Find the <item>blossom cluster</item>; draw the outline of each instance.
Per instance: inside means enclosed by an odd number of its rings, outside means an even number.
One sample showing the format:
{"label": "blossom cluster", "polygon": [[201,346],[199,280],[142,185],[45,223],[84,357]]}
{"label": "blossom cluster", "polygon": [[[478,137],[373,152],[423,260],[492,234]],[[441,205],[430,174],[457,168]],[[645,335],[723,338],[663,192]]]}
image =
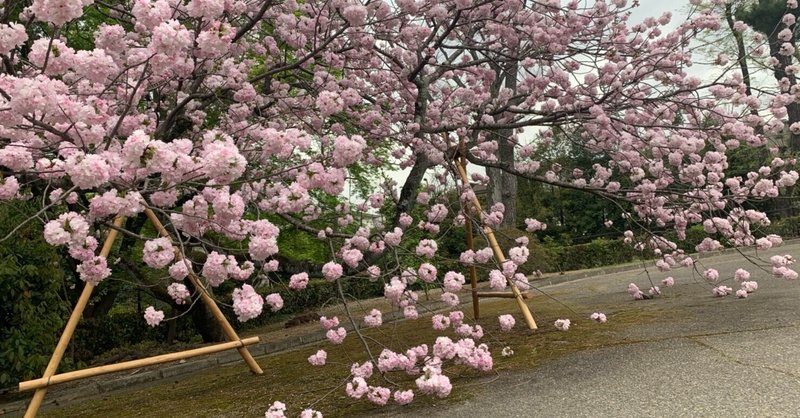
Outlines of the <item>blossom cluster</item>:
{"label": "blossom cluster", "polygon": [[243,322],[256,317],[260,315],[263,308],[264,300],[261,295],[258,294],[253,287],[248,284],[244,284],[241,288],[234,290],[232,295],[233,299],[233,307],[238,319]]}

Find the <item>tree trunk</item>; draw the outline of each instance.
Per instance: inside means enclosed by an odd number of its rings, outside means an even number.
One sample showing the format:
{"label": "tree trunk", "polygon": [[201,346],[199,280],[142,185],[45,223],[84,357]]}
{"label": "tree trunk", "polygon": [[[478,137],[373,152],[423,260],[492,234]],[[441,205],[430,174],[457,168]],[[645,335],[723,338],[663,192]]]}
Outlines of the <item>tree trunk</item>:
{"label": "tree trunk", "polygon": [[[517,177],[498,168],[486,167],[487,174],[490,178],[488,186],[488,201],[490,206],[496,203],[502,203],[505,209],[503,222],[501,226],[505,228],[517,228]],[[514,161],[513,129],[503,129],[493,133],[493,138],[498,142],[498,149],[496,155],[499,161],[513,165]],[[504,78],[505,87],[516,93],[517,87],[517,78],[518,64],[514,62],[505,68],[497,66],[498,79]]]}
{"label": "tree trunk", "polygon": [[[777,59],[779,63],[774,69],[773,75],[778,82],[785,78],[789,81],[790,86],[796,85],[797,81],[795,76],[786,72],[784,68],[792,64],[792,56],[786,56],[779,53],[780,47],[784,42],[777,38],[777,33],[769,34],[768,40],[771,56]],[[788,119],[787,128],[793,124],[800,121],[800,104],[793,102],[787,105]],[[800,151],[800,134],[796,134],[788,129],[786,145],[789,151],[794,152]],[[794,39],[790,43],[794,46]]]}
{"label": "tree trunk", "polygon": [[[173,344],[175,339],[177,335],[177,325],[179,318],[175,318],[167,321],[167,333],[166,340],[167,344]],[[170,311],[170,316],[175,317],[177,316],[178,312],[173,306]]]}
{"label": "tree trunk", "polygon": [[[161,301],[169,304],[177,310],[184,311],[191,308],[191,316],[195,329],[201,336],[204,342],[220,342],[225,341],[225,336],[221,326],[208,310],[202,301],[198,301],[193,305],[176,305],[162,284],[148,280],[147,276],[142,273],[136,264],[132,262],[124,255],[120,258],[120,263],[126,270],[131,278],[135,281],[143,284],[152,296]],[[184,283],[191,294],[195,294],[195,288],[187,279]]]}
{"label": "tree trunk", "polygon": [[106,316],[113,307],[116,301],[119,290],[117,283],[112,284],[108,283],[112,286],[99,296],[99,298],[95,302],[88,305],[84,311],[83,316],[87,318],[93,318]]}
{"label": "tree trunk", "polygon": [[[779,63],[774,69],[773,75],[778,82],[785,78],[789,81],[789,85],[793,86],[797,84],[797,80],[795,76],[786,72],[785,68],[793,63],[792,56],[786,56],[779,53],[782,41],[778,39],[776,33],[773,33],[768,36],[768,40],[771,56],[777,59]],[[794,153],[800,151],[800,134],[793,133],[789,127],[796,123],[800,123],[800,105],[795,100],[786,106],[787,110],[787,128],[785,129],[784,142],[785,147],[789,152]],[[793,215],[793,210],[791,200],[784,198],[775,200],[775,213],[778,218],[788,217]],[[793,38],[790,42],[794,47],[795,43]]]}
{"label": "tree trunk", "polygon": [[[512,174],[505,172],[501,169],[488,167],[486,170],[490,178],[488,188],[488,200],[490,206],[498,202],[503,204],[505,208],[504,217],[502,227],[509,228],[513,228],[517,227],[516,212],[517,204],[517,178]],[[505,161],[509,161],[513,160],[513,145],[509,144],[507,139],[498,138],[499,147],[498,152],[498,159]]]}
{"label": "tree trunk", "polygon": [[191,310],[191,315],[195,328],[201,336],[204,343],[217,342],[221,342],[226,340],[224,333],[221,326],[209,311],[204,303],[198,301]]}

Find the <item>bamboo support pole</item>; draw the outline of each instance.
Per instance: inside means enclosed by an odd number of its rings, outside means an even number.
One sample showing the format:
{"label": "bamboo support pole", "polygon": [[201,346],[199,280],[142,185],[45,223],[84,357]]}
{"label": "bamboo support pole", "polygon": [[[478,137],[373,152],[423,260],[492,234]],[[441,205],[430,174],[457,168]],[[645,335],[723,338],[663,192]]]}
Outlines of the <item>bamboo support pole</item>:
{"label": "bamboo support pole", "polygon": [[[509,284],[519,307],[525,319],[529,329],[534,330],[538,328],[534,319],[523,299],[523,297],[513,280],[506,278]],[[483,229],[493,251],[494,255],[498,262],[502,265],[506,260],[505,256],[498,243],[491,228],[484,224]],[[459,172],[463,184],[468,186],[469,182],[465,167],[460,164],[455,164]],[[483,211],[476,195],[472,199],[472,203],[477,213],[482,215]]]}
{"label": "bamboo support pole", "polygon": [[43,378],[22,382],[19,385],[20,392],[46,387],[57,384],[90,377],[170,362],[228,350],[233,348],[242,347],[259,343],[259,337],[251,337],[237,341],[233,341],[200,348],[141,359],[70,372],[51,376],[47,378]]}
{"label": "bamboo support pole", "polygon": [[[211,310],[212,314],[222,327],[228,339],[232,342],[237,342],[241,340],[216,303],[197,276],[190,270],[189,273],[189,279],[198,290],[206,306]],[[253,373],[259,375],[263,374],[263,371],[246,347],[242,346],[237,346],[238,351]],[[161,236],[172,240],[172,236],[166,229],[152,210],[148,207],[144,212],[152,224],[158,231]],[[183,255],[178,247],[175,251],[177,262],[184,259]]]}
{"label": "bamboo support pole", "polygon": [[[470,264],[469,271],[472,293],[473,314],[476,321],[480,316],[479,297],[477,291],[477,284],[478,284],[476,268],[474,264]],[[469,250],[474,250],[474,242],[472,222],[469,218],[469,212],[467,207],[463,210],[468,219],[466,221],[466,242]],[[460,164],[464,165],[463,159]]]}
{"label": "bamboo support pole", "polygon": [[[41,380],[49,381],[56,371],[62,359],[66,349],[73,335],[78,323],[95,287],[92,283],[86,283],[62,334],[61,335]],[[47,391],[47,387],[42,387],[36,390],[26,410],[24,418],[32,418],[36,416]],[[107,257],[111,250],[118,234],[117,229],[110,229],[107,235],[99,256]],[[117,228],[121,228],[124,218],[119,215],[114,221],[113,225]]]}
{"label": "bamboo support pole", "polygon": [[[518,296],[512,292],[492,292],[486,291],[488,292],[473,292],[473,296],[474,295],[479,298],[515,298]],[[529,299],[533,296],[528,292],[521,292],[520,294],[523,299]]]}
{"label": "bamboo support pole", "polygon": [[[479,301],[477,291],[477,276],[476,267],[472,263],[469,267],[469,271],[472,293],[473,312],[475,320],[479,319],[480,315]],[[474,250],[474,246],[472,226],[472,222],[468,218],[466,225],[466,230],[467,236],[466,238],[468,249]]]}

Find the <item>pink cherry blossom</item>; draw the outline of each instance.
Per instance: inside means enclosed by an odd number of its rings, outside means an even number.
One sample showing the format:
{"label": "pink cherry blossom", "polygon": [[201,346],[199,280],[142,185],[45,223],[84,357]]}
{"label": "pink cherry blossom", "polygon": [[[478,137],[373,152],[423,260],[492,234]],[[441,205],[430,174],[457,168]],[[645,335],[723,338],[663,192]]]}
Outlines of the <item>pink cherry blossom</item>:
{"label": "pink cherry blossom", "polygon": [[327,262],[322,268],[322,272],[324,277],[329,281],[334,281],[342,276],[343,272],[343,268],[340,264],[333,262]]}
{"label": "pink cherry blossom", "polygon": [[352,381],[347,383],[346,387],[346,391],[347,395],[355,399],[359,399],[369,392],[369,387],[364,378],[359,377],[355,377]]}
{"label": "pink cherry blossom", "polygon": [[601,323],[605,323],[607,322],[607,318],[605,314],[603,313],[595,312],[590,315],[590,319],[596,322]]}
{"label": "pink cherry blossom", "polygon": [[758,288],[758,283],[754,281],[743,281],[745,282],[741,282],[741,289],[749,293],[755,292]]}
{"label": "pink cherry blossom", "polygon": [[447,329],[450,325],[450,321],[449,317],[439,314],[435,314],[432,318],[433,329],[438,330],[442,330]]}
{"label": "pink cherry blossom", "polygon": [[265,302],[269,305],[272,312],[276,312],[281,309],[284,305],[284,301],[279,293],[271,293],[265,297]]}
{"label": "pink cherry blossom", "polygon": [[381,271],[380,267],[373,265],[374,266],[370,266],[367,268],[367,272],[371,281],[377,280],[380,276],[381,275]]}
{"label": "pink cherry blossom", "polygon": [[533,232],[546,230],[547,226],[546,224],[539,221],[538,220],[529,218],[530,219],[525,219],[526,226],[527,226],[526,230],[529,232]]}
{"label": "pink cherry blossom", "polygon": [[75,259],[83,262],[94,258],[95,254],[98,244],[97,240],[91,236],[87,236],[82,244],[74,243],[74,242],[69,245],[69,253],[71,257]]}
{"label": "pink cherry blossom", "polygon": [[499,318],[500,326],[503,331],[509,331],[513,328],[515,324],[515,320],[513,316],[511,315],[506,314],[499,316]]}
{"label": "pink cherry blossom", "polygon": [[357,267],[360,261],[363,260],[363,254],[359,249],[351,248],[353,249],[342,250],[342,258],[345,263],[352,268]]}
{"label": "pink cherry blossom", "polygon": [[307,273],[303,272],[301,273],[295,274],[290,277],[289,288],[295,290],[301,290],[305,289],[308,284],[309,278]]}
{"label": "pink cherry blossom", "polygon": [[506,288],[507,284],[507,279],[500,270],[491,270],[489,274],[489,284],[492,289],[498,290],[502,290]]}
{"label": "pink cherry blossom", "polygon": [[321,316],[319,320],[320,324],[324,329],[329,330],[339,325],[339,321],[338,317],[334,317],[330,318],[330,319],[324,316]]}
{"label": "pink cherry blossom", "polygon": [[74,212],[69,212],[61,215],[58,219],[49,222],[45,225],[44,232],[45,240],[51,245],[61,245],[73,243],[84,243],[90,226],[82,216]]}
{"label": "pink cherry blossom", "polygon": [[252,286],[245,284],[239,289],[234,289],[232,296],[234,312],[237,316],[237,319],[242,322],[245,322],[258,316],[261,314],[263,308],[264,300],[255,290]]}
{"label": "pink cherry blossom", "polygon": [[464,319],[464,313],[461,311],[451,311],[448,315],[448,317],[455,328],[461,325]]}
{"label": "pink cherry blossom", "polygon": [[227,267],[229,260],[223,255],[213,251],[208,256],[203,266],[202,273],[211,286],[217,286],[229,278]]}
{"label": "pink cherry blossom", "polygon": [[376,387],[370,386],[367,395],[367,399],[371,402],[377,405],[385,405],[390,398],[391,394],[391,390],[387,388],[381,387]]}
{"label": "pink cherry blossom", "polygon": [[415,306],[411,305],[410,305],[403,307],[403,314],[405,319],[413,320],[418,318],[418,312]]}
{"label": "pink cherry blossom", "polygon": [[167,287],[167,291],[170,297],[174,300],[176,304],[180,305],[185,304],[190,302],[190,292],[184,284],[178,283],[172,283]]}
{"label": "pink cherry blossom", "polygon": [[308,362],[312,365],[316,366],[320,366],[325,365],[327,358],[327,352],[324,350],[318,350],[315,354],[311,355],[308,359]]}
{"label": "pink cherry blossom", "polygon": [[66,172],[70,177],[72,182],[81,189],[91,189],[101,185],[110,180],[113,174],[113,169],[102,156],[94,154],[85,155],[80,152],[69,157],[66,164]]}
{"label": "pink cherry blossom", "polygon": [[156,311],[152,305],[146,308],[144,314],[144,318],[149,326],[154,327],[158,325],[163,321],[165,317],[164,312],[160,310]]}
{"label": "pink cherry blossom", "polygon": [[367,327],[379,327],[382,323],[382,315],[380,311],[376,309],[372,309],[369,314],[364,317],[364,322]]}
{"label": "pink cherry blossom", "polygon": [[393,397],[396,403],[400,405],[406,405],[412,402],[414,397],[414,394],[412,390],[408,390],[402,391],[397,389],[394,393]]}
{"label": "pink cherry blossom", "polygon": [[367,8],[359,4],[355,4],[344,7],[342,14],[347,21],[351,26],[358,26],[364,24],[367,16]]}
{"label": "pink cherry blossom", "polygon": [[286,406],[283,402],[275,401],[269,408],[265,414],[265,418],[286,418],[285,411],[286,413]]}
{"label": "pink cherry blossom", "polygon": [[419,266],[418,272],[419,278],[424,281],[430,283],[436,280],[437,274],[437,269],[432,264],[428,263],[424,263]]}
{"label": "pink cherry blossom", "polygon": [[346,336],[347,332],[343,327],[340,327],[335,330],[333,329],[329,329],[326,334],[327,339],[333,344],[337,345],[342,343]]}
{"label": "pink cherry blossom", "polygon": [[93,3],[93,0],[34,0],[31,6],[31,10],[38,20],[49,22],[57,26],[61,26],[65,23],[81,16],[83,12],[83,8]]}
{"label": "pink cherry blossom", "polygon": [[708,269],[703,273],[703,277],[708,281],[712,283],[714,283],[719,280],[719,272],[715,269]]}
{"label": "pink cherry blossom", "polygon": [[441,398],[447,397],[450,393],[452,389],[452,386],[448,377],[444,375],[439,371],[426,367],[423,375],[416,379],[416,383],[417,387],[421,393],[426,394],[434,395]]}
{"label": "pink cherry blossom", "polygon": [[723,297],[728,295],[732,293],[732,288],[722,285],[723,286],[714,287],[716,288],[712,289],[712,294],[717,297]]}
{"label": "pink cherry blossom", "polygon": [[0,54],[7,54],[16,47],[20,45],[28,39],[28,37],[24,26],[18,23],[10,23],[0,27]]}
{"label": "pink cherry blossom", "polygon": [[10,200],[14,198],[17,194],[19,190],[19,183],[15,177],[6,178],[0,179],[0,200]]}
{"label": "pink cherry blossom", "polygon": [[562,331],[566,331],[569,329],[570,325],[570,320],[568,319],[559,319],[555,321],[554,325],[558,330]]}
{"label": "pink cherry blossom", "polygon": [[301,418],[323,418],[323,416],[321,412],[314,410],[310,409],[306,409],[301,412],[300,417]]}
{"label": "pink cherry blossom", "polygon": [[96,256],[82,262],[77,268],[77,271],[81,280],[91,284],[96,285],[111,275],[111,270],[107,266],[107,261],[105,257],[100,256]]}
{"label": "pink cherry blossom", "polygon": [[156,239],[146,241],[144,245],[143,260],[146,264],[152,268],[157,269],[163,268],[172,262],[175,256],[174,249],[169,238],[158,238]]}
{"label": "pink cherry blossom", "polygon": [[737,269],[734,276],[736,281],[741,283],[742,282],[748,281],[750,277],[750,273],[747,271],[743,269],[739,268],[740,269]]}
{"label": "pink cherry blossom", "polygon": [[171,277],[175,280],[182,280],[188,276],[190,270],[185,260],[179,260],[169,267],[168,271]]}
{"label": "pink cherry blossom", "polygon": [[432,258],[435,254],[438,248],[436,242],[432,240],[421,240],[418,245],[416,249],[416,254],[428,258]]}
{"label": "pink cherry blossom", "polygon": [[627,290],[630,295],[636,300],[640,300],[644,298],[644,296],[643,292],[639,289],[637,285],[633,283],[630,283]]}
{"label": "pink cherry blossom", "polygon": [[459,300],[458,296],[452,293],[448,292],[445,292],[441,294],[441,300],[446,304],[451,307],[457,306],[459,304]]}
{"label": "pink cherry blossom", "polygon": [[411,225],[412,221],[413,223],[413,218],[409,215],[405,213],[402,213],[399,218],[399,223],[401,227],[406,228]]}
{"label": "pink cherry blossom", "polygon": [[[83,281],[95,284],[110,276],[114,263],[96,254],[115,216],[127,217],[120,235],[126,242],[153,235],[150,227],[140,227],[145,208],[152,208],[171,236],[132,243],[147,266],[169,269],[170,278],[181,281],[196,269],[219,296],[233,287],[234,311],[244,321],[259,315],[265,302],[250,284],[301,295],[315,271],[329,281],[381,281],[385,298],[408,319],[418,319],[418,287],[441,286],[443,303],[457,307],[465,276],[443,260],[452,252],[451,238],[471,224],[477,233],[523,224],[509,203],[513,191],[497,173],[555,191],[565,188],[613,202],[613,209],[596,217],[612,234],[617,226],[623,243],[642,256],[654,255],[660,272],[697,265],[683,250],[690,235],[703,233],[694,249],[701,253],[756,246],[758,258],[768,258],[775,278],[797,279],[791,255],[763,256],[784,241],[769,231],[770,218],[751,203],[787,197],[800,178],[792,153],[800,128],[793,107],[799,94],[794,34],[796,0],[789,0],[772,30],[754,30],[741,21],[725,22],[725,2],[695,0],[679,20],[670,13],[638,19],[629,2],[475,2],[470,0],[361,2],[198,0],[133,0],[96,22],[94,0],[33,0],[0,24],[0,52],[8,69],[1,78],[0,201],[20,200],[36,206],[48,244],[65,247]],[[453,389],[445,373],[453,363],[485,372],[493,366],[488,346],[474,342],[485,332],[456,311],[431,318],[438,332],[452,326],[461,340],[437,339],[432,351],[398,346],[374,365],[414,374],[418,393],[445,397]],[[547,232],[544,221],[523,219],[528,234],[503,248],[506,261],[490,247],[458,250],[461,264],[484,269],[490,286],[501,291],[513,282],[522,292],[531,288],[528,277],[535,234]],[[393,393],[356,372],[345,393],[383,406]],[[306,236],[327,250],[299,274],[288,261]],[[712,41],[732,30],[741,35],[748,61],[743,63]],[[175,303],[190,305],[189,283],[161,282]],[[765,161],[742,170],[732,152],[757,153],[770,153]],[[336,318],[321,321],[331,341],[340,344],[347,334]],[[781,77],[743,77],[740,67],[755,63]],[[463,141],[469,179],[463,184],[453,165]],[[662,291],[652,282],[646,292],[631,283],[627,289],[633,299],[650,299]],[[743,296],[757,288],[746,270],[733,273]],[[591,162],[560,157],[566,143],[572,151],[600,157]],[[479,186],[491,197],[482,211],[471,205]],[[718,67],[714,76],[686,70],[702,61]],[[719,271],[701,268],[701,275],[716,287],[724,280]],[[409,403],[415,392],[393,387],[395,402]],[[272,312],[284,305],[279,292],[265,297]],[[286,416],[287,406],[276,401],[266,416]],[[369,312],[364,324],[381,326],[381,314]],[[497,65],[516,69],[513,86]],[[777,146],[782,134],[794,137]],[[657,285],[673,286],[671,276]],[[74,28],[88,29],[76,39]],[[733,293],[720,285],[715,293]],[[500,318],[502,330],[512,321]]]}
{"label": "pink cherry blossom", "polygon": [[353,377],[357,377],[367,379],[372,376],[373,370],[373,363],[370,361],[368,361],[363,364],[359,365],[355,362],[351,367],[351,373]]}

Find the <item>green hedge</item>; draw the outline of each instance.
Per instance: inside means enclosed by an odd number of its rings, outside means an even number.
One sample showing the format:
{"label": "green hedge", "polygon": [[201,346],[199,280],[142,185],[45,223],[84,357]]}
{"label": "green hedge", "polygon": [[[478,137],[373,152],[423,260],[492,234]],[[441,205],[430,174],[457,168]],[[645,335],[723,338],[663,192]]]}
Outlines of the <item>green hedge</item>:
{"label": "green hedge", "polygon": [[587,244],[583,244],[564,247],[553,247],[549,248],[552,255],[552,263],[556,269],[550,271],[566,271],[592,268],[629,262],[634,260],[641,255],[630,246],[624,243],[620,240],[613,240],[598,238]]}
{"label": "green hedge", "polygon": [[[20,381],[40,376],[47,364],[63,324],[67,309],[59,294],[64,277],[58,250],[43,241],[41,224],[35,220],[19,228],[12,241],[0,243],[0,386],[10,385]],[[0,234],[4,236],[35,212],[34,204],[18,203],[13,206],[8,205],[0,207]]]}
{"label": "green hedge", "polygon": [[800,236],[800,216],[796,216],[794,217],[787,217],[773,221],[768,227],[763,228],[764,235],[769,234],[775,234],[779,235],[785,239],[794,238]]}
{"label": "green hedge", "polygon": [[[526,232],[518,229],[504,229],[495,232],[496,238],[501,248],[507,251],[511,247],[517,246],[515,240],[521,236],[528,236],[530,240],[528,246],[530,254],[526,263],[519,268],[520,272],[530,273],[538,270],[545,273],[585,269],[628,262],[636,259],[640,255],[630,246],[625,244],[619,239],[615,240],[600,238],[594,240],[586,244],[564,246],[551,242],[543,244]],[[487,246],[486,240],[476,238],[476,249]]]}

